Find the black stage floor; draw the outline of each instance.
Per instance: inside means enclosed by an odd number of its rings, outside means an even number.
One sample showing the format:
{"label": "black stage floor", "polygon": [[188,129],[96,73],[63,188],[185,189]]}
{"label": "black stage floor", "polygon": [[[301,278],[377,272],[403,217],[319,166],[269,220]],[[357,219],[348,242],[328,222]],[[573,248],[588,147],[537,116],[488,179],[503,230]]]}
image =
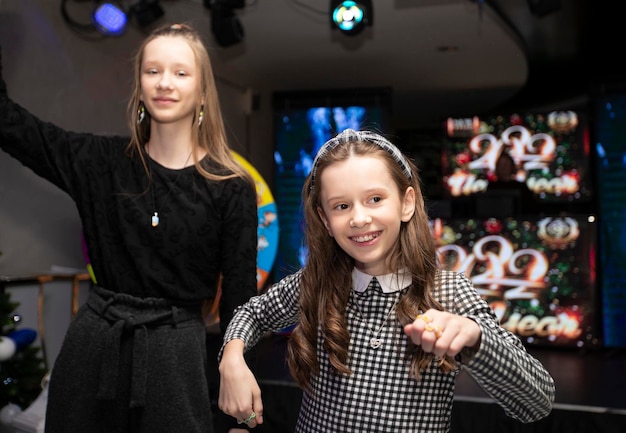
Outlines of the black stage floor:
{"label": "black stage floor", "polygon": [[[556,395],[553,413],[546,419],[536,423],[524,424],[506,418],[501,410],[482,390],[465,371],[457,379],[452,433],[469,432],[479,433],[496,432],[605,433],[626,433],[626,349],[594,349],[588,350],[552,348],[528,348],[529,352],[539,359],[552,375],[556,384]],[[293,432],[298,410],[301,393],[292,380],[285,364],[285,349],[289,336],[273,334],[263,338],[256,348],[256,375],[262,388],[266,423],[254,431],[276,433]]]}

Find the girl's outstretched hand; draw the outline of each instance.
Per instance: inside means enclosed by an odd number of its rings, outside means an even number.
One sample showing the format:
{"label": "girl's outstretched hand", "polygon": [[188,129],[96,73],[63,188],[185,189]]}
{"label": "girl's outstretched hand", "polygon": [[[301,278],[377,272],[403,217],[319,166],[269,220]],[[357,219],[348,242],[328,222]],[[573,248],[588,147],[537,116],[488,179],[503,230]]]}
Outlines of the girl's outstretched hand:
{"label": "girl's outstretched hand", "polygon": [[244,351],[244,341],[235,339],[228,342],[224,349],[219,367],[220,377],[220,385],[218,407],[225,413],[236,418],[241,425],[245,424],[250,428],[263,423],[263,407],[260,388],[252,372],[249,368],[243,355]]}
{"label": "girl's outstretched hand", "polygon": [[439,357],[446,355],[453,357],[460,353],[466,347],[477,349],[480,343],[481,337],[481,331],[478,325],[475,321],[465,317],[441,311],[431,309],[418,315],[414,321],[404,327],[405,334],[417,345],[421,346],[424,351],[428,353],[432,353]]}

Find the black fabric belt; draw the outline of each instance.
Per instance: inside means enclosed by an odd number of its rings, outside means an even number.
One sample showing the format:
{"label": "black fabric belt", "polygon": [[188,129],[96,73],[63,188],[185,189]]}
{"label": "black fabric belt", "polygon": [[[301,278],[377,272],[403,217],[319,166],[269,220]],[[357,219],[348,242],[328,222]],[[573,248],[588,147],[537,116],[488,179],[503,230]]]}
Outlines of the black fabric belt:
{"label": "black fabric belt", "polygon": [[100,369],[100,378],[97,399],[110,400],[115,398],[118,375],[121,341],[124,332],[133,332],[132,363],[131,392],[130,407],[143,407],[145,403],[147,376],[148,348],[148,329],[166,326],[175,327],[180,323],[191,320],[202,320],[199,304],[184,306],[175,305],[168,300],[156,298],[139,298],[126,294],[112,292],[99,286],[95,286],[87,301],[87,305],[102,318],[108,321],[111,326],[104,337],[105,343]]}

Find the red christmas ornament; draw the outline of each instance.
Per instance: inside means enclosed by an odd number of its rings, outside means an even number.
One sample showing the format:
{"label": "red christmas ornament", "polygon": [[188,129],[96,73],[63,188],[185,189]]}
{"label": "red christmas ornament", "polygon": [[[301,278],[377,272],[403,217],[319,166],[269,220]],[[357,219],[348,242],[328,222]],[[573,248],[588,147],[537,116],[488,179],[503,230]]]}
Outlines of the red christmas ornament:
{"label": "red christmas ornament", "polygon": [[490,234],[497,234],[501,232],[503,227],[502,223],[497,219],[495,218],[489,218],[489,219],[485,221],[484,226],[486,231]]}

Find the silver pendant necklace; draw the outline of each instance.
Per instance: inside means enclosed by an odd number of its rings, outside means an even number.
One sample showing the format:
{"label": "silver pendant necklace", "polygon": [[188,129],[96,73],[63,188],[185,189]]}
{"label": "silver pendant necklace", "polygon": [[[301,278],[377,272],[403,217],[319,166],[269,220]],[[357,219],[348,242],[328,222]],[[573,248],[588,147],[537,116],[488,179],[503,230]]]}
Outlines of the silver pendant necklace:
{"label": "silver pendant necklace", "polygon": [[[157,209],[154,189],[154,178],[152,177],[151,168],[149,168],[151,180],[151,184],[150,188],[152,193],[153,209],[153,214],[151,217],[151,226],[156,228],[159,224],[160,220]],[[189,154],[182,167],[179,171],[177,175],[164,198],[163,197],[162,203],[165,203],[170,194],[177,183],[188,163],[190,159],[193,151],[189,153]]]}
{"label": "silver pendant necklace", "polygon": [[362,311],[356,298],[356,295],[352,289],[351,294],[352,296],[354,293],[354,300],[351,295],[350,299],[354,304],[360,319],[362,323],[364,323],[372,335],[372,337],[369,342],[369,346],[374,349],[379,348],[382,344],[382,340],[378,336],[384,327],[399,301],[400,297],[399,295],[392,305],[387,314],[380,327],[375,331],[365,319],[365,317]]}

